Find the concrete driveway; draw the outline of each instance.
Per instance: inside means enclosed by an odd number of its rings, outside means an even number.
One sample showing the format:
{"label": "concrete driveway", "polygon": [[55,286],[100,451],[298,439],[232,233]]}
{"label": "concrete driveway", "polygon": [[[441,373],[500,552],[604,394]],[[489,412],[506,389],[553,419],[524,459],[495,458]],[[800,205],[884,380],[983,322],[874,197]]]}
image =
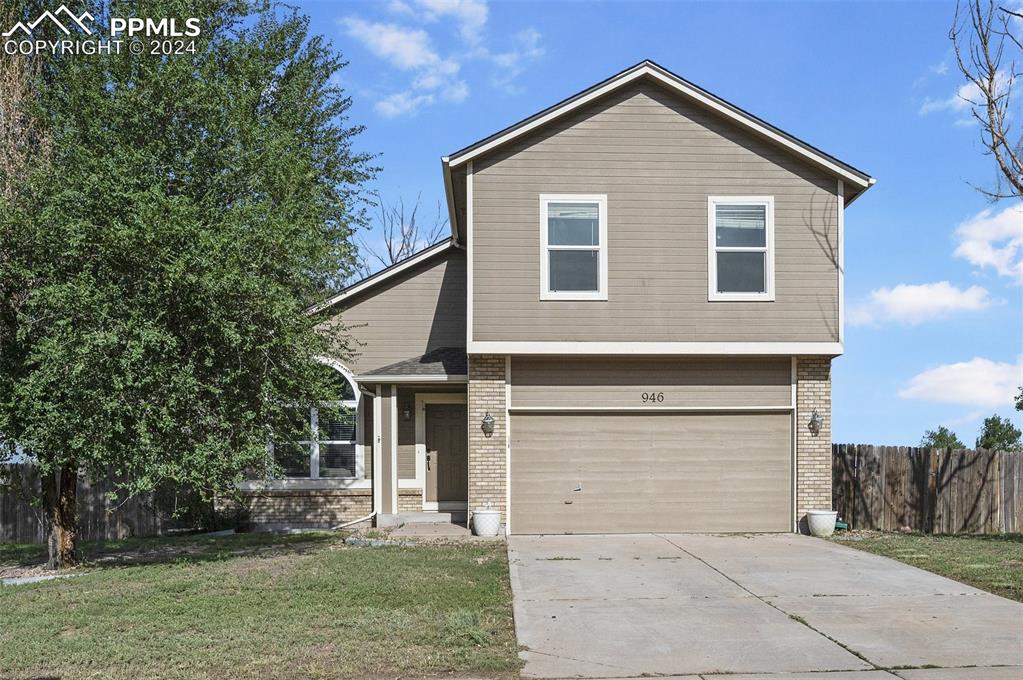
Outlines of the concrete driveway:
{"label": "concrete driveway", "polygon": [[672,535],[564,536],[513,536],[508,540],[516,629],[528,677],[563,678],[571,677],[622,678],[649,675],[703,677],[730,673],[728,680],[748,678],[846,680],[1010,680],[1023,680],[1023,605],[894,561],[817,539],[794,535]]}

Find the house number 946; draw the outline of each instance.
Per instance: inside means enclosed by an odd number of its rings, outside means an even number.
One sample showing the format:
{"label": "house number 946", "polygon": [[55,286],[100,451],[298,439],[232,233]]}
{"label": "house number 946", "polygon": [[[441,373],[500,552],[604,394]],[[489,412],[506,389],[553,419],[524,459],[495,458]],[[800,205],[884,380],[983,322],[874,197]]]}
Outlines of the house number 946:
{"label": "house number 946", "polygon": [[660,403],[664,401],[664,392],[645,392],[641,394],[643,403],[652,404],[656,403]]}

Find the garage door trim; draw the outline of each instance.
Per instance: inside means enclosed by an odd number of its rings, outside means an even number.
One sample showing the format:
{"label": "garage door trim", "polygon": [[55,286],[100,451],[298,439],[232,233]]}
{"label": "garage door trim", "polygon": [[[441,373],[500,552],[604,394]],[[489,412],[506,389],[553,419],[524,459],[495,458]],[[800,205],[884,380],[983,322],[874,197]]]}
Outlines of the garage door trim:
{"label": "garage door trim", "polygon": [[628,407],[622,406],[594,407],[576,406],[548,406],[510,407],[506,410],[511,413],[521,412],[676,412],[721,413],[750,412],[773,412],[782,413],[794,411],[791,406],[741,406],[733,407],[711,406],[704,407],[684,406],[677,407],[669,406],[642,406]]}

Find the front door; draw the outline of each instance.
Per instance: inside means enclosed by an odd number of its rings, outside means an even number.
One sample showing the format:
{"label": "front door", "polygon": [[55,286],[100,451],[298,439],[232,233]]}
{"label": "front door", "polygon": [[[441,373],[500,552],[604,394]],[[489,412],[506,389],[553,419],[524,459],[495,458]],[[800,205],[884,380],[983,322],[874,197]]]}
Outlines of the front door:
{"label": "front door", "polygon": [[467,408],[465,404],[447,403],[426,403],[425,409],[426,489],[425,502],[441,510],[464,508],[467,498]]}

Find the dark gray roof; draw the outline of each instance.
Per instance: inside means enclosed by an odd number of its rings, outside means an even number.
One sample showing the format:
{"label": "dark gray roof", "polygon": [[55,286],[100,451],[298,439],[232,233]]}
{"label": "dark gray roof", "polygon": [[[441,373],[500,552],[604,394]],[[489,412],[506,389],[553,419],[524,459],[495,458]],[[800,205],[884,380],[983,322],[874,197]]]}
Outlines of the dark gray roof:
{"label": "dark gray roof", "polygon": [[460,347],[445,347],[433,350],[423,355],[398,362],[363,373],[363,376],[385,375],[390,376],[394,375],[409,376],[467,375],[467,357],[465,349]]}

